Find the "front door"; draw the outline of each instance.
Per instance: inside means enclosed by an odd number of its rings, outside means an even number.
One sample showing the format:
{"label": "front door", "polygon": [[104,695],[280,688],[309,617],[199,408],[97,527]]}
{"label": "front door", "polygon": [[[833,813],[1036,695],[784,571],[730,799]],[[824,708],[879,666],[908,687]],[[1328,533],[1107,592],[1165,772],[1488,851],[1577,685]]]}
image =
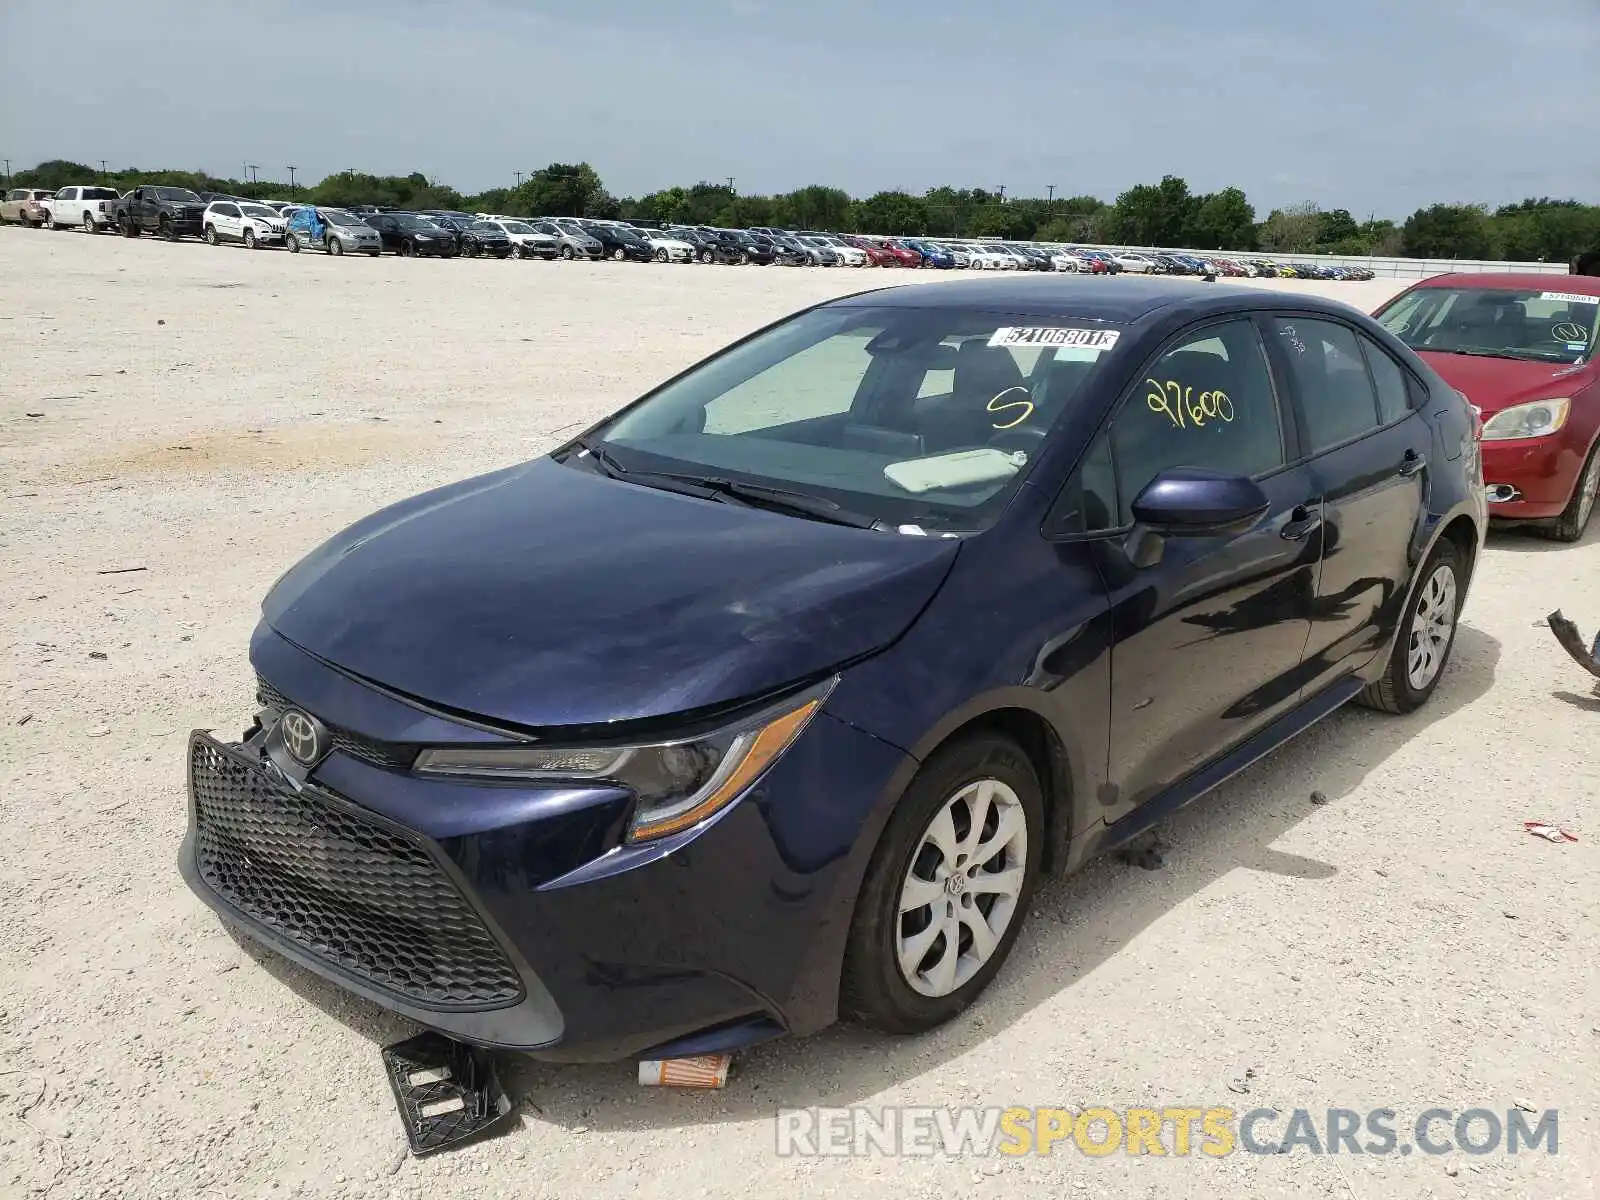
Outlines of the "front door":
{"label": "front door", "polygon": [[1306,466],[1288,466],[1286,427],[1257,326],[1247,317],[1192,328],[1174,339],[1130,392],[1090,456],[1101,458],[1101,487],[1115,490],[1099,504],[1123,530],[1132,527],[1131,503],[1160,471],[1186,465],[1256,478],[1271,502],[1268,511],[1244,533],[1166,539],[1159,563],[1141,568],[1129,556],[1126,537],[1100,539],[1100,566],[1110,599],[1113,637],[1108,792],[1100,811],[1110,824],[1292,708],[1300,692],[1299,669],[1309,629],[1320,550],[1321,508],[1314,479]]}
{"label": "front door", "polygon": [[1324,545],[1304,672],[1308,693],[1370,663],[1390,642],[1405,605],[1411,553],[1427,510],[1433,445],[1431,429],[1410,402],[1416,383],[1408,383],[1409,373],[1375,342],[1335,319],[1285,313],[1264,319],[1263,328],[1296,413],[1302,444],[1324,502]]}

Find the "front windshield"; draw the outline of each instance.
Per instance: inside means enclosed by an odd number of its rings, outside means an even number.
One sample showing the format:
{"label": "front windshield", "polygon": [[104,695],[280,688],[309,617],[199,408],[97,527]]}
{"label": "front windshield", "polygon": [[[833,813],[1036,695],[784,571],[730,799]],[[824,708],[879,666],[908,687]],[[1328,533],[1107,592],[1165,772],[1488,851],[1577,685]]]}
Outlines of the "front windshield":
{"label": "front windshield", "polygon": [[203,202],[196,193],[187,189],[172,187],[157,187],[153,189],[157,199],[164,201],[193,203],[198,204]]}
{"label": "front windshield", "polygon": [[280,215],[278,211],[261,204],[241,204],[240,208],[243,215],[270,218],[276,218]]}
{"label": "front windshield", "polygon": [[335,211],[324,211],[320,214],[326,223],[343,226],[352,226],[364,224],[360,219],[348,213]]}
{"label": "front windshield", "polygon": [[525,235],[534,233],[535,231],[525,223],[516,221],[504,222],[503,228],[507,232],[513,234]]}
{"label": "front windshield", "polygon": [[487,221],[475,221],[469,227],[475,231],[496,234],[503,232],[499,226]]}
{"label": "front windshield", "polygon": [[979,310],[843,306],[806,312],[720,355],[659,391],[596,432],[614,461],[647,485],[649,471],[755,483],[820,498],[854,514],[929,530],[972,531],[991,525],[1117,334],[1105,329],[1067,331],[1056,318],[1034,319],[1039,328],[1015,329],[1021,318]]}
{"label": "front windshield", "polygon": [[1600,296],[1568,293],[1556,282],[1551,288],[1422,288],[1401,297],[1376,314],[1382,324],[1413,349],[1567,364],[1588,361],[1600,332]]}
{"label": "front windshield", "polygon": [[399,215],[395,218],[400,228],[410,231],[425,233],[441,233],[445,232],[442,226],[429,219],[415,216]]}

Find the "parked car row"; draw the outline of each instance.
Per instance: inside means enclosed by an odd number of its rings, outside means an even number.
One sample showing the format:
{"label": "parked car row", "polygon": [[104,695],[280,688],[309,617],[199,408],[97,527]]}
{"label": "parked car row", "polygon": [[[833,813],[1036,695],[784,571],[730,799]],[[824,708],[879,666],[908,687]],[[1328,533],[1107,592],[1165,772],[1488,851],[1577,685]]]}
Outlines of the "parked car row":
{"label": "parked car row", "polygon": [[193,235],[214,244],[237,242],[253,247],[281,245],[293,252],[315,248],[332,254],[393,252],[405,256],[528,258],[807,266],[1049,271],[1112,275],[1122,273],[1231,277],[1275,277],[1364,280],[1374,278],[1369,268],[1136,249],[1120,250],[987,239],[898,238],[764,227],[745,229],[564,217],[526,217],[436,209],[415,211],[369,205],[339,208],[270,201],[156,185],[138,187],[120,196],[113,189],[83,185],[58,190],[14,189],[0,205],[0,221],[98,232],[113,227],[129,237],[147,232],[174,239]]}

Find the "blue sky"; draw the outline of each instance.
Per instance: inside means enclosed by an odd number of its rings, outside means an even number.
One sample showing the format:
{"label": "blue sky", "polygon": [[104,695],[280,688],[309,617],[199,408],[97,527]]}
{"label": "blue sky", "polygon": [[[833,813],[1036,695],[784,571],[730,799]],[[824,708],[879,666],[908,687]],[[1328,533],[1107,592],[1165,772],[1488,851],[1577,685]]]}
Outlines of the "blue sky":
{"label": "blue sky", "polygon": [[1523,7],[1489,0],[1340,0],[1332,5],[1222,0],[1129,0],[1084,7],[1034,0],[985,5],[962,0],[813,0],[803,6],[770,1],[464,0],[225,0],[211,5],[169,0],[8,0],[0,6],[0,152],[17,168],[48,157],[240,175],[246,162],[279,179],[293,162],[303,182],[340,169],[426,174],[473,192],[553,161],[590,161],[617,196],[733,175],[740,192],[767,192],[826,182],[860,195],[884,188],[1005,185],[1008,196],[1091,193],[1109,200],[1129,185],[1179,173],[1198,191],[1241,185],[1260,211],[1301,200],[1399,218],[1435,200],[1498,203],[1545,194],[1600,202],[1600,0],[1547,0]]}

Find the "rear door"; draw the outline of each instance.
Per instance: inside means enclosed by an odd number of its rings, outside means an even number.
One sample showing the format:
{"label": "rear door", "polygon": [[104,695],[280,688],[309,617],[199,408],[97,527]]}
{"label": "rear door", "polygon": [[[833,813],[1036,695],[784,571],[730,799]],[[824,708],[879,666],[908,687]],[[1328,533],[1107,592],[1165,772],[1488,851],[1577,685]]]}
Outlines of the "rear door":
{"label": "rear door", "polygon": [[1190,465],[1257,479],[1271,507],[1250,529],[1237,534],[1166,539],[1160,561],[1149,567],[1134,566],[1122,535],[1098,540],[1101,570],[1111,600],[1114,643],[1108,776],[1113,791],[1102,799],[1104,820],[1113,822],[1291,709],[1300,694],[1299,667],[1307,639],[1320,549],[1316,485],[1308,466],[1291,464],[1292,428],[1279,401],[1258,328],[1248,314],[1195,326],[1175,337],[1138,378],[1088,455],[1083,470],[1088,528],[1110,521],[1117,536],[1132,528],[1131,503],[1160,471]]}
{"label": "rear door", "polygon": [[1264,317],[1262,324],[1284,390],[1290,397],[1305,459],[1324,502],[1323,554],[1306,654],[1305,676],[1308,693],[1364,666],[1389,643],[1405,603],[1411,568],[1411,550],[1421,539],[1434,465],[1428,461],[1434,449],[1432,430],[1415,404],[1426,399],[1426,388],[1376,342],[1351,325],[1325,315],[1285,313]]}

